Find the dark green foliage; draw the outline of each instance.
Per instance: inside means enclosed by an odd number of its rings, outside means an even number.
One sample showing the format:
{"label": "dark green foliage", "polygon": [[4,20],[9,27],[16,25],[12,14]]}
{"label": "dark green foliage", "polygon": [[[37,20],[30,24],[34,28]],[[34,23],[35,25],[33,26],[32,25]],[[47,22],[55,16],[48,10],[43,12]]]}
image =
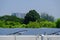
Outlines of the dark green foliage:
{"label": "dark green foliage", "polygon": [[24,21],[25,24],[28,24],[30,20],[31,21],[34,22],[35,21],[39,19],[40,19],[40,17],[39,13],[38,13],[34,10],[30,10],[26,15]]}
{"label": "dark green foliage", "polygon": [[56,28],[60,28],[60,17],[58,20],[57,18],[56,27]]}
{"label": "dark green foliage", "polygon": [[0,16],[0,20],[11,21],[17,22],[21,22],[22,24],[23,20],[22,18],[19,18],[15,16],[6,15],[1,17]]}

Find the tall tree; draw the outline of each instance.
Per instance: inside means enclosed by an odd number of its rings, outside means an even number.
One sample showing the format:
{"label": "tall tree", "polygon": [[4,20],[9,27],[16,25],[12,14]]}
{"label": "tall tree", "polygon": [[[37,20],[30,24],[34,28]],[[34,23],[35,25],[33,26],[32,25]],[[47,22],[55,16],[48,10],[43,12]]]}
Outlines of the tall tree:
{"label": "tall tree", "polygon": [[56,27],[59,28],[60,28],[60,17],[58,20],[57,18]]}
{"label": "tall tree", "polygon": [[29,21],[32,21],[33,22],[39,19],[40,19],[40,17],[39,13],[38,13],[34,10],[30,10],[26,15],[24,21],[25,24],[29,23]]}

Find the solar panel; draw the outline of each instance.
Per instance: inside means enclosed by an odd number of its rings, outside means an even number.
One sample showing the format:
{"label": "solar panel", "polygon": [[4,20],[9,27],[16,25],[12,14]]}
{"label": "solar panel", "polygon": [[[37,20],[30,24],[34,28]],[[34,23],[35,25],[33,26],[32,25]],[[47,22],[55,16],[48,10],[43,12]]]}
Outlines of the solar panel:
{"label": "solar panel", "polygon": [[50,35],[60,35],[60,29],[56,28],[34,28],[36,29],[30,28],[9,28],[11,29],[7,28],[0,28],[0,35],[39,35],[37,34],[41,35],[39,34]]}

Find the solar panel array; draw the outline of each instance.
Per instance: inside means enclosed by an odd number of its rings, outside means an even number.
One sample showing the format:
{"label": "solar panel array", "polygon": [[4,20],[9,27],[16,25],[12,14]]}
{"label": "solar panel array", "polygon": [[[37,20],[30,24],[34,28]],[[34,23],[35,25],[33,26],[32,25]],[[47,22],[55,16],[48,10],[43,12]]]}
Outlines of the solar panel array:
{"label": "solar panel array", "polygon": [[47,35],[60,35],[60,29],[56,28],[34,28],[36,29],[30,28],[9,28],[11,29],[7,28],[0,28],[0,35],[38,35],[42,34]]}

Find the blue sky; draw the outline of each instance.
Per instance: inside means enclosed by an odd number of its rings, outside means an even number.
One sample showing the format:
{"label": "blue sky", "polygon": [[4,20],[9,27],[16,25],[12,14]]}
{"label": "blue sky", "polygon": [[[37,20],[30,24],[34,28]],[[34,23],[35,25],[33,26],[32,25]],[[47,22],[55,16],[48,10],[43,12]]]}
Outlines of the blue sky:
{"label": "blue sky", "polygon": [[52,15],[56,18],[60,18],[60,0],[0,0],[0,16],[5,15],[11,15],[9,14],[17,12],[20,13],[26,13],[30,10],[34,9],[39,13],[40,13],[44,12],[50,14],[48,15]]}

